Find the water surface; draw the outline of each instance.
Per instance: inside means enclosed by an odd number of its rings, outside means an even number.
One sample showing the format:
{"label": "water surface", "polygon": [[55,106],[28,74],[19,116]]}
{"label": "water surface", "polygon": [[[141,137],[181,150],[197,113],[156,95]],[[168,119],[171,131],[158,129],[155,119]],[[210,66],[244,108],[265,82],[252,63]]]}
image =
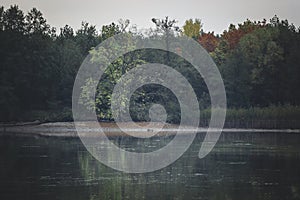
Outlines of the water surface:
{"label": "water surface", "polygon": [[[79,139],[64,138],[0,137],[0,199],[38,199],[89,200],[128,199],[185,199],[234,200],[300,199],[300,135],[287,133],[236,133],[223,133],[213,151],[206,158],[199,160],[198,154],[204,135],[199,134],[190,148],[181,158],[171,165],[161,170],[144,174],[128,174],[116,171],[101,164],[90,155],[84,147]],[[169,142],[172,138],[164,137],[155,137],[149,140],[132,139],[123,137],[116,137],[111,140],[126,150],[148,152],[160,148]]]}

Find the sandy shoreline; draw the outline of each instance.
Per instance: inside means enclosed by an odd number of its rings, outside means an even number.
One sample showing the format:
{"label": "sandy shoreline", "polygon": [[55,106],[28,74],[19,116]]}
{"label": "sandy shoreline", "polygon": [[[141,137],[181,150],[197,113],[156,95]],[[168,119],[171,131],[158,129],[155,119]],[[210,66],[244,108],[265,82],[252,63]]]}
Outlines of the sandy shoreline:
{"label": "sandy shoreline", "polygon": [[[137,128],[131,123],[123,123],[124,129],[129,135],[121,131],[115,123],[109,122],[100,122],[100,127],[97,123],[91,122],[81,122],[78,127],[80,131],[85,136],[90,136],[92,137],[99,136],[100,128],[104,131],[106,135],[111,137],[118,136],[130,136],[134,135],[138,137],[143,136],[148,137],[147,135],[163,136],[174,135],[178,132],[178,125],[170,124],[164,124],[158,123],[153,126],[145,127],[150,125],[146,122],[136,123],[142,128]],[[15,136],[31,136],[54,137],[78,137],[78,134],[76,130],[73,122],[57,122],[53,123],[46,123],[35,125],[27,125],[5,126],[0,126],[0,136],[6,136],[4,135]],[[296,133],[300,133],[299,129],[294,130],[290,129],[242,129],[226,128],[222,130],[223,133],[230,132],[275,132]],[[183,134],[188,134],[195,131],[202,133],[206,133],[208,129],[206,128],[201,128],[185,127],[179,131]],[[164,127],[161,129],[156,127]]]}

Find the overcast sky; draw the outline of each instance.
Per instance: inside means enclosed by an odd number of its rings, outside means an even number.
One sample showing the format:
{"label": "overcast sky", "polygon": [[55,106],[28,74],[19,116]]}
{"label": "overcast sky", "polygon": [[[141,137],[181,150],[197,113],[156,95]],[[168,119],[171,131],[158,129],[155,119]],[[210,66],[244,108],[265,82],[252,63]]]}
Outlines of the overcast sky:
{"label": "overcast sky", "polygon": [[23,11],[27,11],[34,7],[38,8],[44,15],[50,25],[56,27],[61,27],[67,24],[76,29],[80,27],[81,21],[86,21],[96,25],[98,30],[105,24],[109,24],[112,22],[117,22],[119,18],[131,20],[131,24],[135,24],[140,28],[148,28],[153,26],[150,18],[163,18],[166,16],[178,20],[178,25],[182,26],[187,18],[198,18],[202,20],[204,31],[214,31],[221,34],[227,28],[230,23],[238,24],[248,18],[252,20],[260,20],[264,18],[269,19],[276,14],[282,19],[287,19],[298,27],[300,24],[300,0],[222,0],[131,0],[42,0],[1,0],[1,4],[6,8],[10,5],[15,4],[19,5]]}

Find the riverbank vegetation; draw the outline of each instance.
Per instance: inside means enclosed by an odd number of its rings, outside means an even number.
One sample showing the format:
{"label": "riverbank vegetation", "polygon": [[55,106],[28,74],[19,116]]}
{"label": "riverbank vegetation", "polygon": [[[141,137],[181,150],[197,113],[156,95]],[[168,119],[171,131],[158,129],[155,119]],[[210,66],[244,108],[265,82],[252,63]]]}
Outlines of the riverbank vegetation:
{"label": "riverbank vegetation", "polygon": [[[254,128],[258,129],[262,128],[273,129],[300,129],[300,106],[284,105],[286,106],[276,106],[260,107],[238,108],[228,108],[227,111],[226,119],[224,127],[227,128]],[[209,123],[210,117],[210,109],[206,109],[201,112],[201,127],[207,127]]]}
{"label": "riverbank vegetation", "polygon": [[[191,37],[201,44],[211,56],[218,67],[223,78],[226,90],[228,107],[226,123],[226,127],[269,128],[300,128],[300,89],[300,36],[299,29],[285,20],[281,20],[276,16],[269,20],[254,21],[248,20],[237,25],[232,25],[221,34],[217,34],[203,30],[201,20],[187,20],[183,27],[178,27],[176,21],[168,18],[151,20],[157,27],[141,33],[127,20],[121,20],[117,23],[102,26],[100,30],[87,22],[82,22],[81,29],[75,30],[67,25],[58,30],[48,24],[42,13],[34,8],[26,14],[15,5],[8,8],[0,7],[0,117],[0,121],[29,121],[33,120],[48,121],[72,121],[71,105],[72,101],[72,89],[77,72],[83,60],[89,53],[96,63],[100,52],[96,47],[99,43],[116,34],[125,32],[144,37],[177,37],[184,35]],[[208,124],[210,99],[206,86],[200,75],[193,70],[189,63],[168,52],[143,50],[126,55],[111,64],[103,77],[103,85],[99,84],[95,101],[98,120],[112,120],[110,105],[111,94],[114,86],[122,75],[139,64],[148,63],[161,63],[172,67],[185,76],[193,87],[197,96],[201,110],[202,127]],[[131,99],[130,106],[132,118],[136,121],[149,121],[148,110],[153,103],[159,103],[165,106],[168,115],[167,122],[177,124],[180,120],[180,110],[178,102],[172,92],[165,88],[157,85],[151,85],[138,89]],[[81,98],[81,103],[88,107],[91,103],[83,87]]]}

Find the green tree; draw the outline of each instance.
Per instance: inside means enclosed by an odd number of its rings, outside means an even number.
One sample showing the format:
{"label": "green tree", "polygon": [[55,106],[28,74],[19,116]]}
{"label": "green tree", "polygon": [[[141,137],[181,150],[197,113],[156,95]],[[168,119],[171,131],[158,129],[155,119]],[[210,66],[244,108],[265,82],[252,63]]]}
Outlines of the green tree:
{"label": "green tree", "polygon": [[[111,105],[111,98],[114,86],[115,86],[122,75],[137,65],[143,63],[143,61],[139,59],[139,54],[127,54],[122,56],[118,58],[112,63],[106,63],[105,61],[114,56],[120,51],[125,48],[129,51],[134,50],[134,42],[130,36],[124,38],[124,45],[118,45],[114,47],[112,51],[108,52],[108,49],[98,48],[94,48],[90,51],[91,57],[91,62],[96,63],[100,66],[107,68],[101,78],[101,81],[97,88],[96,99],[90,99],[89,88],[99,80],[86,79],[86,85],[83,87],[81,95],[81,103],[88,109],[96,109],[97,114],[100,119],[111,119],[112,115],[110,107]],[[101,39],[105,39],[121,32],[118,25],[111,23],[113,24],[103,26],[100,37]],[[129,104],[128,100],[121,96],[119,98],[124,98],[123,104],[119,108],[124,107]],[[93,107],[95,100],[96,108]]]}
{"label": "green tree", "polygon": [[196,20],[190,19],[188,20],[186,20],[184,25],[183,28],[183,34],[196,40],[198,39],[202,30],[202,26],[201,21],[200,19],[194,19]]}
{"label": "green tree", "polygon": [[47,24],[46,20],[41,12],[35,8],[34,8],[26,15],[25,20],[25,28],[27,33],[30,34],[38,34],[42,35],[49,34],[50,32],[50,26],[51,25]]}
{"label": "green tree", "polygon": [[2,5],[0,8],[0,31],[3,31],[4,29],[4,12],[5,14],[4,8]]}
{"label": "green tree", "polygon": [[102,42],[103,41],[108,38],[120,33],[121,33],[121,29],[120,28],[117,24],[113,23],[110,23],[112,24],[102,26],[100,37]]}
{"label": "green tree", "polygon": [[266,106],[279,101],[279,93],[282,78],[280,77],[282,72],[281,65],[283,58],[283,50],[278,43],[279,32],[278,28],[272,27],[263,27],[243,36],[235,49],[231,51],[225,62],[221,67],[221,70],[225,81],[228,97],[228,101],[231,106],[239,107],[240,106],[246,107],[251,105],[254,106]]}
{"label": "green tree", "polygon": [[68,25],[65,25],[64,27],[60,29],[60,33],[58,37],[58,39],[62,41],[62,42],[66,40],[73,40],[74,38],[75,37],[73,28]]}
{"label": "green tree", "polygon": [[159,31],[163,33],[163,35],[166,45],[167,52],[166,53],[166,59],[167,63],[170,62],[170,58],[169,47],[170,37],[174,35],[174,31],[179,33],[180,29],[178,26],[176,26],[177,21],[175,19],[171,20],[170,20],[168,16],[166,16],[165,19],[160,19],[152,18],[152,22],[156,25],[157,31]]}
{"label": "green tree", "polygon": [[90,51],[92,47],[96,47],[100,41],[98,34],[94,25],[90,25],[90,24],[86,22],[82,22],[81,28],[78,30],[76,32],[75,40],[79,47],[83,55],[87,55],[89,51]]}
{"label": "green tree", "polygon": [[277,42],[279,35],[279,29],[271,27],[267,27],[265,28],[259,29],[250,34],[243,37],[240,43],[240,48],[243,55],[243,59],[250,65],[251,71],[252,95],[252,103],[255,105],[260,105],[264,106],[269,105],[272,101],[277,102],[279,94],[281,81],[280,75],[281,71],[281,63],[283,60],[283,50]]}
{"label": "green tree", "polygon": [[18,33],[23,33],[25,29],[25,19],[23,11],[19,9],[20,8],[16,5],[12,6],[10,6],[10,8],[6,10],[3,17],[4,21],[4,29],[9,31],[20,32]]}

